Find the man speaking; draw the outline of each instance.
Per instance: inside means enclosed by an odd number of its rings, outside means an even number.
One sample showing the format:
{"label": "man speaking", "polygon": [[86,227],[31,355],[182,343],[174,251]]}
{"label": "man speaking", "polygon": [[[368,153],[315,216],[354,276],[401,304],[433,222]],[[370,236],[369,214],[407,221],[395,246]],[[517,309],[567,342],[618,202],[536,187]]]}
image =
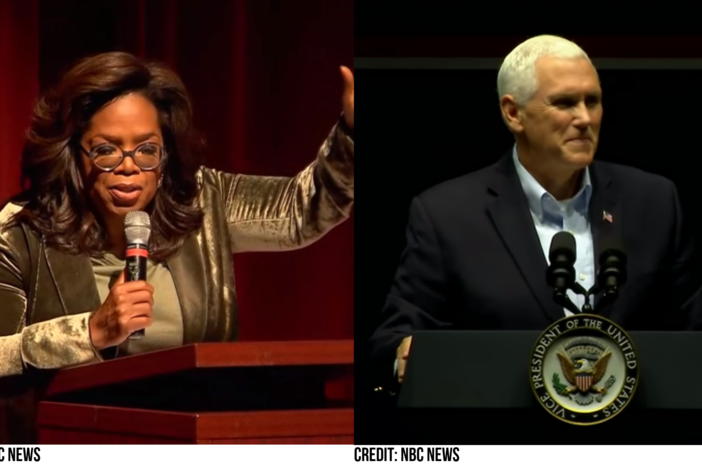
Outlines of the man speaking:
{"label": "man speaking", "polygon": [[[433,187],[412,200],[407,229],[407,243],[383,311],[382,323],[371,338],[373,357],[390,376],[402,382],[413,331],[430,329],[541,330],[571,312],[556,304],[546,278],[550,239],[560,231],[569,231],[576,240],[575,280],[588,290],[596,280],[599,252],[613,241],[623,245],[628,257],[628,278],[613,306],[604,308],[602,314],[629,330],[671,330],[698,329],[700,322],[700,271],[696,263],[693,240],[685,226],[675,185],[665,178],[633,168],[593,160],[597,147],[603,113],[602,94],[598,74],[584,51],[573,42],[554,36],[536,36],[519,45],[504,59],[497,79],[502,117],[515,138],[515,145],[494,165]],[[570,297],[581,308],[584,298]]]}

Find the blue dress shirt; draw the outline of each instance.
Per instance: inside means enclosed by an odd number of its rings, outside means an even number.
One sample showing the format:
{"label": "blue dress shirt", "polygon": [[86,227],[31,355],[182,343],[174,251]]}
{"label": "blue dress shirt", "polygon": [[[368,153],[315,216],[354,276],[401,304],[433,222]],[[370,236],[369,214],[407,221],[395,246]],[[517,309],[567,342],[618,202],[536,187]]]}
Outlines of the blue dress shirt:
{"label": "blue dress shirt", "polygon": [[[513,158],[517,173],[527,198],[528,204],[547,264],[552,236],[561,231],[568,231],[575,237],[577,250],[575,266],[576,280],[588,291],[594,284],[595,278],[595,257],[592,236],[588,214],[588,209],[592,192],[592,188],[589,170],[586,168],[580,189],[574,197],[567,200],[558,201],[539,184],[520,162],[515,145],[513,152]],[[580,310],[584,304],[584,297],[573,293],[569,289],[568,296]],[[565,315],[573,315],[570,311],[564,309]],[[594,297],[590,297],[591,304]]]}

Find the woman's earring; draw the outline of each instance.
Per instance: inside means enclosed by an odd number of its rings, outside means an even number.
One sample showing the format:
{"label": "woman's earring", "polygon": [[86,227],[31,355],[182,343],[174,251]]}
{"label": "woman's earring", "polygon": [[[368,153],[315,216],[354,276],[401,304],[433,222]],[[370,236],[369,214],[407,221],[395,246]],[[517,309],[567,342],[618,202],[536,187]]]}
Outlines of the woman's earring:
{"label": "woman's earring", "polygon": [[161,188],[163,179],[163,177],[162,175],[159,179],[158,184],[158,188]]}

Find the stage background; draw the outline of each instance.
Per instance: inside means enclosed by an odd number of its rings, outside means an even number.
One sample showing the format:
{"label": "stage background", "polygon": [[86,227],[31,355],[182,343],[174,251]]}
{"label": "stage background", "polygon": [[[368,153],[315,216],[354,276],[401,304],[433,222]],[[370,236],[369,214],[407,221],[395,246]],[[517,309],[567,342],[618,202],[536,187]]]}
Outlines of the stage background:
{"label": "stage background", "polygon": [[[306,0],[302,1],[250,0],[0,0],[0,200],[5,200],[20,188],[20,155],[34,100],[42,89],[56,81],[75,61],[87,55],[118,50],[165,62],[177,71],[191,94],[198,128],[204,133],[208,143],[203,162],[211,167],[229,172],[292,177],[315,159],[318,148],[340,116],[343,85],[339,65],[353,66],[353,0]],[[353,339],[354,276],[354,217],[308,248],[286,253],[250,253],[237,255],[235,264],[236,284],[240,308],[240,338],[247,341],[272,340]],[[353,389],[348,385],[335,391],[349,394]],[[8,434],[0,433],[0,443],[7,442]]]}
{"label": "stage background", "polygon": [[[392,369],[371,369],[367,354],[367,339],[378,324],[379,317],[405,243],[405,230],[410,200],[429,187],[494,163],[513,146],[513,139],[500,118],[496,88],[497,71],[504,56],[526,38],[541,34],[560,34],[580,44],[598,65],[603,89],[604,117],[597,159],[626,164],[665,176],[676,182],[683,205],[696,232],[697,242],[702,243],[702,212],[698,209],[699,191],[698,160],[702,157],[695,139],[700,130],[691,93],[702,81],[702,36],[652,36],[644,24],[617,24],[608,29],[598,26],[596,36],[592,28],[563,12],[561,21],[541,22],[543,26],[506,20],[504,15],[476,15],[427,7],[416,11],[373,8],[373,17],[361,14],[359,5],[356,18],[355,55],[356,74],[362,84],[364,100],[373,104],[360,109],[365,145],[372,161],[383,160],[370,171],[362,171],[361,184],[364,188],[357,199],[361,226],[376,226],[358,230],[355,239],[360,249],[354,266],[359,279],[356,301],[356,368],[368,370],[356,373],[356,444],[395,444],[418,443],[395,418],[392,399],[375,390],[381,372],[388,376]],[[446,412],[446,429],[459,424],[470,444],[471,416],[460,411]],[[455,366],[470,365],[470,360],[457,355]],[[510,11],[510,18],[521,18],[519,10]],[[499,431],[495,430],[495,443],[500,443]]]}
{"label": "stage background", "polygon": [[[99,0],[1,0],[0,5],[0,199],[5,199],[19,189],[19,158],[32,104],[38,93],[82,56],[106,51],[121,50],[166,62],[177,70],[191,93],[198,125],[207,138],[206,164],[221,170],[251,174],[293,176],[315,158],[316,151],[340,115],[343,84],[338,65],[353,66],[353,0],[306,0],[299,2],[268,0]],[[353,218],[315,244],[300,251],[271,254],[243,254],[236,256],[236,276],[240,307],[241,339],[250,340],[348,339],[353,338]]]}

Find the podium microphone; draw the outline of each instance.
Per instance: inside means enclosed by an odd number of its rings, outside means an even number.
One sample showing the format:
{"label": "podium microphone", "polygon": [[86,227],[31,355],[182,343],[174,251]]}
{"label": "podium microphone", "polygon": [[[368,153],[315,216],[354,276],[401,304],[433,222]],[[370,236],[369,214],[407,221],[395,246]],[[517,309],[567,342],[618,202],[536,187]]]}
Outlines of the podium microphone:
{"label": "podium microphone", "polygon": [[576,243],[573,235],[565,231],[561,231],[554,235],[551,242],[549,253],[549,266],[547,270],[547,281],[548,285],[554,288],[554,300],[560,305],[572,312],[576,314],[580,312],[567,295],[567,291],[575,285],[575,271],[574,264],[576,260]]}
{"label": "podium microphone", "polygon": [[621,242],[614,239],[607,239],[604,243],[603,248],[599,257],[599,271],[597,279],[599,291],[603,291],[603,295],[597,305],[598,311],[617,300],[619,288],[625,284],[627,279],[627,274],[626,265],[628,260]]}
{"label": "podium microphone", "polygon": [[[125,236],[127,245],[126,254],[126,264],[125,281],[146,281],[148,250],[148,245],[151,231],[149,214],[141,211],[128,212],[125,218]],[[141,339],[144,335],[144,329],[133,332],[130,336],[129,339]]]}

